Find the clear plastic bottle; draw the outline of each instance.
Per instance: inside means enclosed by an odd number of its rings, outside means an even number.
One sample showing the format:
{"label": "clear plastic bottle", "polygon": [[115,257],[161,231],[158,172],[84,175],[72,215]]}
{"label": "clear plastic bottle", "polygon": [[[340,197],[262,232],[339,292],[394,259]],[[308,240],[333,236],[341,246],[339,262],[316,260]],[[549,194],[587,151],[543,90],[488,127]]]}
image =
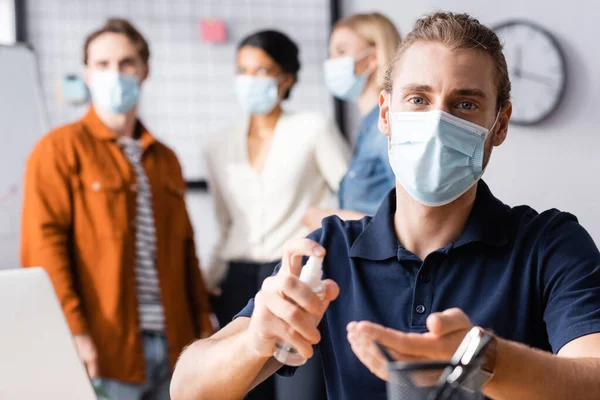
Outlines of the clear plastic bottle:
{"label": "clear plastic bottle", "polygon": [[[324,289],[324,285],[322,281],[322,268],[323,258],[311,256],[305,265],[302,269],[299,279],[310,287],[319,298],[323,299],[325,294]],[[275,347],[274,358],[283,364],[290,366],[300,366],[306,363],[307,359],[301,356],[296,349],[286,342],[282,343],[277,342]],[[314,324],[318,324],[316,320]]]}

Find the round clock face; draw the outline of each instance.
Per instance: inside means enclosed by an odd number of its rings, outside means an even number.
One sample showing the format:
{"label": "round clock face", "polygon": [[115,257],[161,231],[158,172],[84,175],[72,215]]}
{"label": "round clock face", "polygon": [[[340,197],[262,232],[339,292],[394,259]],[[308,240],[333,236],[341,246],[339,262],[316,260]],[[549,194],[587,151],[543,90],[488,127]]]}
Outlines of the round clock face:
{"label": "round clock face", "polygon": [[516,124],[527,125],[538,123],[550,115],[557,107],[563,95],[566,81],[565,60],[562,52],[557,42],[547,31],[529,22],[513,21],[498,26],[494,30],[504,44],[504,53],[507,63],[512,87],[511,92],[511,99],[513,106],[511,121]]}

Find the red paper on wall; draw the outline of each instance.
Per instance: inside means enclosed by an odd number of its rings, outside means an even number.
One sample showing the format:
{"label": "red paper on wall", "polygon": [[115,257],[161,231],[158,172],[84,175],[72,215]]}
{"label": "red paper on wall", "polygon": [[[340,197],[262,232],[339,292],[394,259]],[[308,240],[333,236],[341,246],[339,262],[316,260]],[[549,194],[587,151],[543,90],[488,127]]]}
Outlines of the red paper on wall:
{"label": "red paper on wall", "polygon": [[220,19],[202,19],[200,22],[201,34],[202,40],[209,43],[224,43],[226,40],[226,31],[224,21]]}

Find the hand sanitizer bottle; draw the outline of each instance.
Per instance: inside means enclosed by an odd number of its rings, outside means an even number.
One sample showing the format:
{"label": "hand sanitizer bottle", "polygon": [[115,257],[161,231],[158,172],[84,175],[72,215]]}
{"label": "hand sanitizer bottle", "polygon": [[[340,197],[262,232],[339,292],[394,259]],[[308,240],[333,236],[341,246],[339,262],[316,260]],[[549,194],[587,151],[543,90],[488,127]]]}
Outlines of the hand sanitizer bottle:
{"label": "hand sanitizer bottle", "polygon": [[[318,297],[322,300],[325,294],[325,287],[322,281],[322,268],[323,258],[311,256],[305,265],[302,269],[299,279],[302,282],[308,285]],[[290,366],[300,366],[306,363],[307,359],[303,358],[296,349],[292,347],[289,343],[285,342],[283,343],[277,343],[275,347],[274,358],[283,364]]]}

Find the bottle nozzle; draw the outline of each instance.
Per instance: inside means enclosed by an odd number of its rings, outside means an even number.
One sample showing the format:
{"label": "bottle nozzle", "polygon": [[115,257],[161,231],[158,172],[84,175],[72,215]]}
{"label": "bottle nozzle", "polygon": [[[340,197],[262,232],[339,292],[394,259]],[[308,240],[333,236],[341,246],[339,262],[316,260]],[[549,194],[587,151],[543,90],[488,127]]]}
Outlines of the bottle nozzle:
{"label": "bottle nozzle", "polygon": [[321,280],[323,272],[322,269],[323,261],[323,257],[310,256],[306,263],[302,269],[299,279],[304,282],[307,283],[317,282]]}

